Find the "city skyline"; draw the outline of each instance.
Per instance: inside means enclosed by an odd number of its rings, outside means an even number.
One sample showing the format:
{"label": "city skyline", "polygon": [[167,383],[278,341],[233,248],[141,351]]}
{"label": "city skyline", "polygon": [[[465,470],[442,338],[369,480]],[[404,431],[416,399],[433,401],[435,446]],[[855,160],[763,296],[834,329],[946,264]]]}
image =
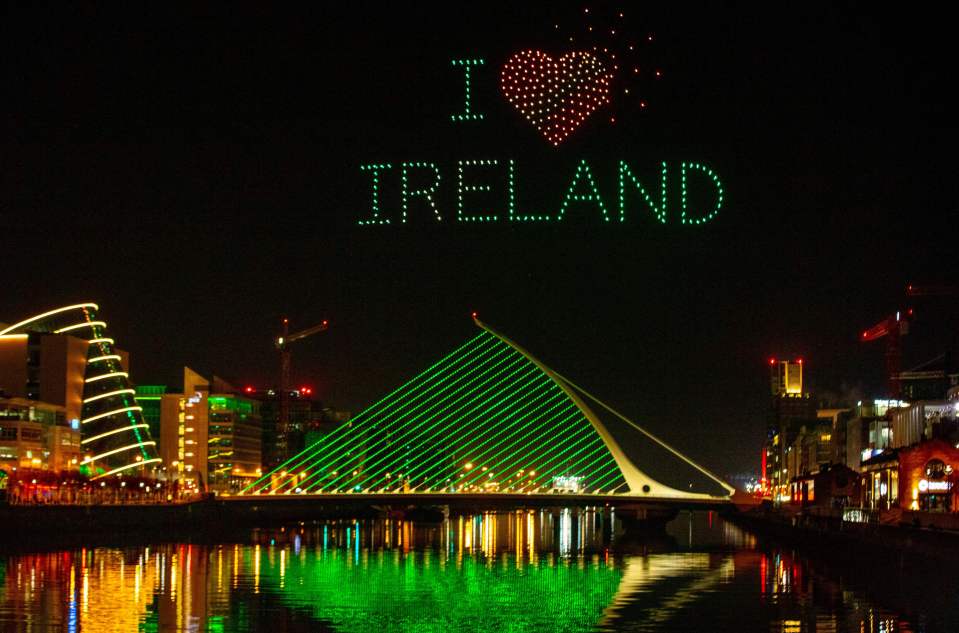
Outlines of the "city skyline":
{"label": "city skyline", "polygon": [[[41,22],[73,46],[37,51],[21,32],[10,39],[16,84],[4,133],[8,149],[0,214],[10,238],[3,320],[78,301],[98,301],[117,337],[130,352],[136,382],[174,384],[182,365],[258,387],[277,383],[278,363],[272,341],[286,315],[296,330],[329,318],[331,330],[294,351],[294,376],[338,408],[359,410],[470,333],[472,311],[689,454],[705,442],[718,450],[696,458],[722,473],[755,468],[766,424],[766,358],[803,356],[813,393],[880,395],[883,385],[882,345],[858,343],[860,331],[908,304],[905,284],[948,282],[949,244],[936,236],[955,227],[949,157],[954,133],[947,114],[945,39],[913,17],[807,7],[788,17],[698,7],[678,21],[675,9],[629,8],[632,29],[655,34],[654,64],[664,76],[649,85],[649,107],[630,110],[617,101],[616,124],[593,117],[558,148],[550,147],[498,93],[498,68],[514,51],[533,46],[560,51],[548,27],[575,19],[574,11],[534,5],[467,10],[469,20],[447,7],[427,5],[401,9],[365,8],[263,17],[248,8],[223,16],[179,16],[160,10],[102,20],[80,8],[72,16],[31,8],[17,17],[23,26]],[[571,206],[564,225],[430,226],[425,206],[406,227],[357,226],[369,210],[370,182],[359,166],[376,161],[436,161],[452,183],[455,160],[516,159],[521,201],[555,214],[580,159],[588,159],[608,206],[614,207],[616,161],[628,160],[644,182],[655,183],[660,161],[704,161],[721,174],[727,197],[716,219],[702,227],[659,226],[650,213],[613,228],[598,222],[594,205]],[[954,305],[924,301],[905,346],[904,370],[955,344]],[[449,120],[463,108],[463,74],[450,60],[475,55],[488,61],[474,72],[473,108],[486,114],[481,128]],[[444,190],[444,213],[456,213],[452,190]]]}

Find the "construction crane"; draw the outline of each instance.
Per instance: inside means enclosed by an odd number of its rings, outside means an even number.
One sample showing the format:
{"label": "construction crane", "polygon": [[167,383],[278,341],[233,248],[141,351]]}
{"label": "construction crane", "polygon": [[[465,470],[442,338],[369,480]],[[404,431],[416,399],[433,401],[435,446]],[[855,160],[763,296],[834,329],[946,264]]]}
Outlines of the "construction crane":
{"label": "construction crane", "polygon": [[867,342],[886,337],[886,348],[885,352],[887,379],[888,398],[898,400],[901,394],[900,376],[901,354],[901,337],[909,333],[909,320],[914,315],[911,308],[904,312],[898,311],[882,320],[870,328],[861,333],[861,342]]}
{"label": "construction crane", "polygon": [[[901,379],[900,375],[901,355],[901,337],[909,333],[909,322],[914,316],[913,308],[903,311],[899,311],[889,316],[862,333],[861,342],[867,342],[886,337],[886,349],[885,353],[889,398],[899,400],[901,395]],[[934,297],[953,296],[959,293],[959,286],[948,284],[909,284],[906,288],[906,295],[910,297]]]}
{"label": "construction crane", "polygon": [[282,318],[282,331],[274,340],[276,348],[280,353],[280,407],[277,425],[277,450],[280,456],[285,460],[288,447],[291,369],[291,355],[290,344],[328,329],[328,321],[324,320],[319,324],[292,334],[289,333],[289,318]]}

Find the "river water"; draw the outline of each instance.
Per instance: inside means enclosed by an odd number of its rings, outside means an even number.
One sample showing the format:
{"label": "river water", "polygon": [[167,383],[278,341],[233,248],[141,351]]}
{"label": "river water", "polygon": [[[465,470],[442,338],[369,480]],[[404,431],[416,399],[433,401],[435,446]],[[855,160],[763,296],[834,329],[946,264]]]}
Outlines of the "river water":
{"label": "river water", "polygon": [[126,631],[417,632],[462,631],[481,632],[680,631],[791,633],[816,632],[878,633],[959,630],[959,592],[949,573],[932,575],[881,568],[865,573],[834,568],[822,555],[814,559],[758,539],[711,513],[681,514],[663,534],[626,538],[612,519],[599,513],[568,511],[555,513],[526,511],[453,518],[437,525],[395,520],[337,521],[252,531],[222,543],[161,542],[146,546],[74,548],[38,553],[0,553],[0,631]]}

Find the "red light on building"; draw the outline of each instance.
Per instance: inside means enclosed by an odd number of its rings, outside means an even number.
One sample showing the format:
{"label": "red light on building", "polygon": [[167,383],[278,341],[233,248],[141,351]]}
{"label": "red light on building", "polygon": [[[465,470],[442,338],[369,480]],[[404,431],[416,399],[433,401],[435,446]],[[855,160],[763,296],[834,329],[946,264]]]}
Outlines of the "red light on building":
{"label": "red light on building", "polygon": [[244,389],[245,393],[253,393],[254,391],[254,387],[250,386],[246,386]]}
{"label": "red light on building", "polygon": [[803,360],[802,358],[798,358],[796,362],[801,365],[803,364]]}
{"label": "red light on building", "polygon": [[772,365],[774,365],[776,361],[775,358],[770,358],[769,360],[769,364]]}

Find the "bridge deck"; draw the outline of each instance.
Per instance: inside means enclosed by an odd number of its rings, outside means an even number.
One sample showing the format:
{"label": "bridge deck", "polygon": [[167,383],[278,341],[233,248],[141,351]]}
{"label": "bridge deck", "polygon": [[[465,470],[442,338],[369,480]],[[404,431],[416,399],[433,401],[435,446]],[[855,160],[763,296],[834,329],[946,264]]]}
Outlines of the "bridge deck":
{"label": "bridge deck", "polygon": [[457,493],[429,492],[411,493],[366,493],[241,495],[218,497],[220,501],[232,506],[241,505],[259,506],[282,505],[305,507],[317,505],[335,507],[370,507],[447,506],[461,508],[475,507],[478,511],[483,509],[606,506],[617,507],[650,507],[687,510],[717,510],[733,506],[729,498],[702,499],[654,497],[624,494],[609,495],[589,494]]}

